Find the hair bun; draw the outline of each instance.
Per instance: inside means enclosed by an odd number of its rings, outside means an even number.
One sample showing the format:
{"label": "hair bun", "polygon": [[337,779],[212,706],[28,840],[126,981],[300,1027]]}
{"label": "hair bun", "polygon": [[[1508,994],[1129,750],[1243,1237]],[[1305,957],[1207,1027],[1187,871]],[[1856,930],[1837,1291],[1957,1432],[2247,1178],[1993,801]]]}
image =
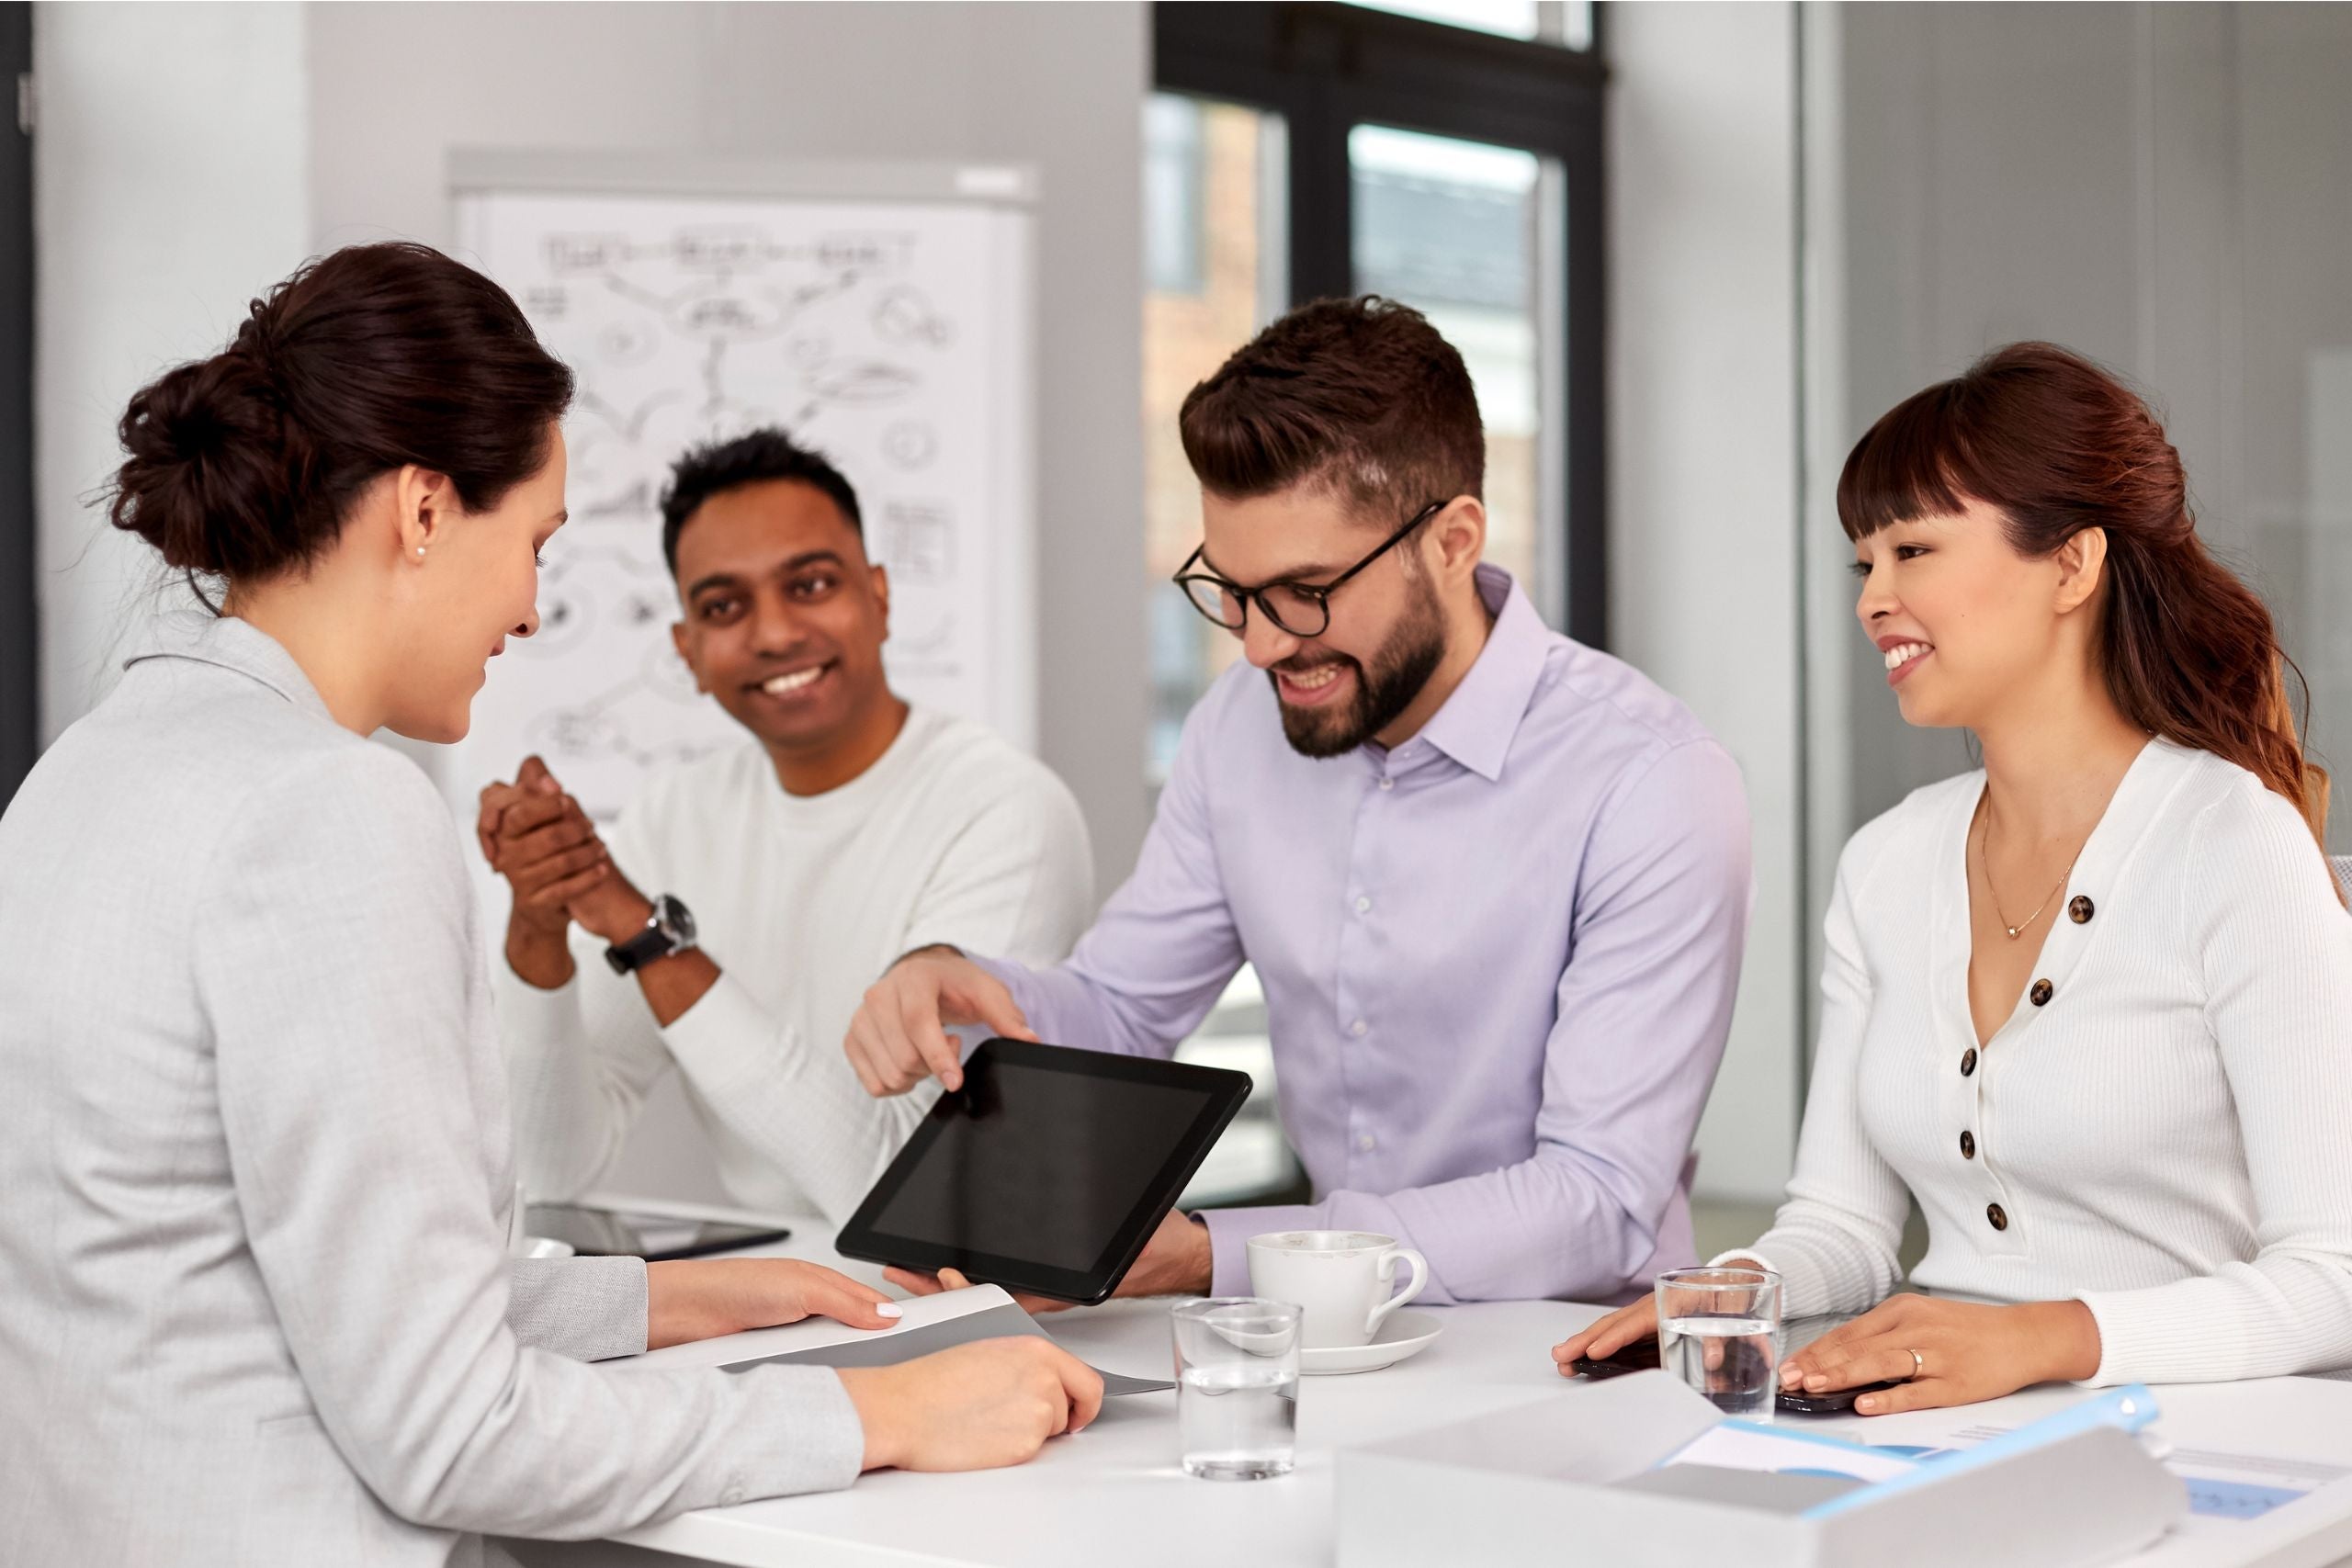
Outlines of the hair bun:
{"label": "hair bun", "polygon": [[257,583],[299,568],[334,546],[359,496],[381,477],[410,465],[447,478],[463,512],[485,511],[548,464],[554,432],[572,395],[571,373],[539,344],[515,302],[487,277],[426,246],[398,242],[347,247],[308,263],[254,303],[225,352],[173,369],[132,397],[118,428],[126,457],[114,478],[109,521],[152,543],[173,568]]}
{"label": "hair bun", "polygon": [[243,575],[282,558],[294,519],[300,439],[260,355],[260,335],[249,321],[230,351],[175,367],[132,397],[119,428],[126,460],[116,474],[109,513],[113,525],[146,538],[173,568],[229,576]]}

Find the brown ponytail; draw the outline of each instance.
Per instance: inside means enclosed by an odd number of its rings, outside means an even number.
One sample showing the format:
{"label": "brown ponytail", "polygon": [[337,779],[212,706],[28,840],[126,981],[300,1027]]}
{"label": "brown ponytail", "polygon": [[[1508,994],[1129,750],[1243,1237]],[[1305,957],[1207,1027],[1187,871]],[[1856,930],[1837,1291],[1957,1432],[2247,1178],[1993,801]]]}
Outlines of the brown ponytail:
{"label": "brown ponytail", "polygon": [[1849,454],[1837,492],[1842,526],[1856,540],[1901,520],[1961,511],[1970,496],[2002,511],[2012,546],[2027,557],[2046,557],[2087,526],[2107,531],[2109,586],[2098,649],[2101,671],[2122,714],[2147,731],[2240,764],[2296,806],[2324,846],[2329,787],[2326,772],[2305,758],[2286,679],[2303,680],[2279,646],[2270,614],[2256,594],[2207,551],[2193,525],[2180,458],[2145,403],[2110,375],[2079,355],[2047,343],[2020,343],[1990,353],[1961,377],[1925,389],[1883,416]]}

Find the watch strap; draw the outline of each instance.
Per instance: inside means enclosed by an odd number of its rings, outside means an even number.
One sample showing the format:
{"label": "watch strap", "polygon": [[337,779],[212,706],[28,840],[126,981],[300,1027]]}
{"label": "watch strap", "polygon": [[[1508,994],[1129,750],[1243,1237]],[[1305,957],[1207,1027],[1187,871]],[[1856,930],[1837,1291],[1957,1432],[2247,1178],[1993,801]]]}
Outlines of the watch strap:
{"label": "watch strap", "polygon": [[616,974],[626,975],[649,963],[669,954],[673,949],[671,938],[657,925],[650,925],[628,941],[607,946],[605,954],[606,961]]}

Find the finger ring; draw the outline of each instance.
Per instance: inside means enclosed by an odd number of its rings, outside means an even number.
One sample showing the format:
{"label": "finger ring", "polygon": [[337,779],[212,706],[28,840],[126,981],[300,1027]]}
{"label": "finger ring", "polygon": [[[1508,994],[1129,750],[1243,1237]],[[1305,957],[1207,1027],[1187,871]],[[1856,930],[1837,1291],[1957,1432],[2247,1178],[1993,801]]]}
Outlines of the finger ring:
{"label": "finger ring", "polygon": [[1924,1361],[1920,1351],[1915,1348],[1908,1350],[1914,1364],[1912,1374],[1901,1381],[1914,1381],[1924,1372]]}

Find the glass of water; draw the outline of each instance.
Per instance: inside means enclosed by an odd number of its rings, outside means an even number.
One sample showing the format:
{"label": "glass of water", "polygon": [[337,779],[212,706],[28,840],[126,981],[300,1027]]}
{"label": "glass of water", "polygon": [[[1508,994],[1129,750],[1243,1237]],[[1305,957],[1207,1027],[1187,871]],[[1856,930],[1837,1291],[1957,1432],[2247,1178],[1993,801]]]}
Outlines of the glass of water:
{"label": "glass of water", "polygon": [[1219,1480],[1255,1480],[1288,1474],[1294,1467],[1302,1311],[1296,1305],[1252,1298],[1212,1298],[1178,1303],[1171,1310],[1182,1467],[1189,1475]]}
{"label": "glass of water", "polygon": [[1656,1291],[1661,1365],[1730,1416],[1759,1420],[1771,1418],[1777,1392],[1782,1301],[1782,1278],[1769,1270],[1737,1268],[1698,1268],[1668,1271],[1657,1278]]}

